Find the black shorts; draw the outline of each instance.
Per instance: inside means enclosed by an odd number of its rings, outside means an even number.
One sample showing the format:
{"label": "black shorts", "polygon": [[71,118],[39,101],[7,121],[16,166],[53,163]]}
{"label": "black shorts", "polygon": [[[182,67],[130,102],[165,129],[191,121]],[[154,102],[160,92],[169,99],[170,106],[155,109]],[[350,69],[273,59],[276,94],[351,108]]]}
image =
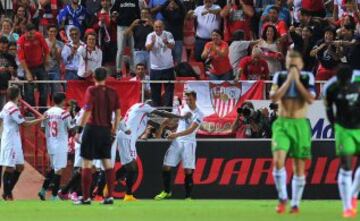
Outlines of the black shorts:
{"label": "black shorts", "polygon": [[88,160],[99,159],[110,159],[111,157],[111,153],[112,139],[111,132],[110,128],[101,126],[87,125],[86,125],[83,131],[81,147],[81,157]]}

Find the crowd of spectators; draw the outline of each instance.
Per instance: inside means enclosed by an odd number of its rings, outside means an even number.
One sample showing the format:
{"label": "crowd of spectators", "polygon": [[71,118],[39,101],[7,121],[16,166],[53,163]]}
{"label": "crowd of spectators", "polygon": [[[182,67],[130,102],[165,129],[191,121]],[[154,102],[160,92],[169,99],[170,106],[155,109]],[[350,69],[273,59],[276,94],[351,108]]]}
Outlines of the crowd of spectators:
{"label": "crowd of spectators", "polygon": [[[203,66],[204,73],[200,73],[195,79],[204,78],[211,80],[270,80],[276,71],[283,69],[285,56],[288,49],[293,48],[302,54],[305,64],[305,70],[313,72],[317,80],[326,80],[333,76],[339,63],[348,63],[355,69],[360,69],[359,55],[360,51],[360,0],[269,0],[39,0],[2,0],[0,7],[1,22],[0,29],[0,108],[4,104],[5,96],[3,92],[10,80],[88,80],[95,69],[100,66],[108,67],[110,75],[120,80],[176,80],[175,70],[180,73],[182,67],[190,67],[184,63]],[[157,106],[171,106],[173,102],[174,85],[170,83],[160,84],[153,83],[146,86],[146,96],[151,97]],[[66,89],[62,83],[49,86],[40,83],[37,87],[40,93],[39,102],[34,101],[34,84],[25,84],[25,101],[33,105],[45,106],[49,94]],[[164,85],[164,94],[160,93]]]}

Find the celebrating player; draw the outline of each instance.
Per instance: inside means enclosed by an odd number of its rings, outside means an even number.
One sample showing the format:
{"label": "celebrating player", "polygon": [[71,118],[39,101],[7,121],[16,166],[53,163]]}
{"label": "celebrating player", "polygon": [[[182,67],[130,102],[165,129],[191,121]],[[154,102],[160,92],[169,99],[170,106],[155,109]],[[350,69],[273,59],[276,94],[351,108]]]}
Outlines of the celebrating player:
{"label": "celebrating player", "polygon": [[273,83],[270,94],[270,97],[273,102],[279,102],[279,116],[272,126],[272,142],[273,162],[274,166],[273,171],[273,175],[279,199],[279,203],[276,209],[277,213],[284,213],[286,209],[286,205],[288,198],[286,186],[287,178],[286,170],[284,165],[287,155],[293,158],[294,175],[292,181],[292,190],[291,213],[299,213],[299,204],[302,196],[306,181],[305,176],[305,161],[311,157],[311,130],[309,122],[306,118],[308,104],[312,103],[315,97],[315,93],[314,76],[309,72],[301,71],[304,65],[301,55],[295,51],[289,51],[286,58],[286,63],[287,71],[276,73],[273,79]]}
{"label": "celebrating player", "polygon": [[[355,217],[356,213],[356,206],[357,194],[353,206],[351,202],[352,200],[352,156],[360,154],[360,117],[359,113],[360,109],[360,81],[356,82],[354,76],[352,82],[352,71],[350,67],[343,65],[338,69],[337,74],[326,83],[324,87],[324,96],[327,116],[335,131],[336,154],[340,157],[341,165],[338,176],[338,186],[343,205],[343,217],[348,218]],[[356,171],[354,186],[359,187],[360,177],[360,168]],[[336,111],[334,111],[334,106],[336,107]]]}
{"label": "celebrating player", "polygon": [[[74,156],[73,171],[72,176],[68,182],[64,187],[59,190],[58,194],[59,198],[64,200],[69,198],[74,201],[77,201],[79,195],[83,194],[80,194],[81,190],[81,171],[82,159],[80,155],[80,143],[74,141],[74,147],[75,151]],[[70,113],[73,118],[74,118],[75,124],[77,127],[79,124],[81,119],[84,112],[84,110],[79,107],[76,101],[72,100],[73,101],[69,101],[69,103],[71,107]],[[70,192],[71,194],[68,193]]]}
{"label": "celebrating player", "polygon": [[117,173],[117,178],[121,177],[123,172],[122,168],[125,168],[126,174],[126,184],[127,188],[125,196],[123,201],[133,201],[137,199],[133,195],[132,190],[133,182],[138,170],[136,162],[137,153],[135,144],[137,139],[143,134],[145,130],[149,120],[149,114],[154,114],[162,117],[171,118],[183,118],[183,117],[164,111],[156,110],[156,108],[152,107],[152,101],[148,100],[147,102],[143,103],[137,103],[132,106],[127,112],[121,124],[122,125],[117,135],[117,140],[119,149],[120,161],[123,166]]}
{"label": "celebrating player", "polygon": [[17,105],[21,97],[19,88],[15,86],[10,86],[7,90],[7,94],[9,101],[5,105],[0,113],[0,117],[3,122],[3,130],[1,140],[0,165],[4,167],[5,171],[3,177],[3,183],[4,191],[2,196],[4,200],[13,200],[12,191],[18,180],[20,175],[24,168],[24,158],[20,134],[19,129],[19,125],[28,126],[36,125],[37,124],[44,120],[43,116],[38,119],[33,120],[29,121],[25,120],[21,114]]}
{"label": "celebrating player", "polygon": [[55,105],[45,112],[45,116],[47,116],[47,120],[43,121],[43,127],[45,127],[45,135],[47,143],[47,150],[49,155],[50,161],[50,170],[47,174],[40,191],[38,195],[41,200],[45,200],[47,190],[51,182],[53,184],[52,189],[52,199],[55,200],[59,198],[57,197],[61,180],[61,176],[63,171],[67,165],[68,141],[68,130],[74,127],[71,117],[69,112],[63,109],[65,103],[66,97],[64,93],[56,93],[53,98]]}
{"label": "celebrating player", "polygon": [[203,113],[197,108],[196,103],[196,95],[197,95],[195,91],[185,91],[185,99],[186,105],[180,111],[181,115],[184,116],[191,112],[191,117],[189,118],[179,120],[179,124],[176,132],[168,134],[168,139],[173,140],[170,146],[165,155],[164,159],[162,175],[163,179],[163,186],[164,190],[155,197],[156,200],[160,200],[170,198],[172,194],[170,185],[171,179],[171,168],[175,167],[182,161],[185,173],[185,189],[186,193],[185,198],[190,199],[192,191],[193,183],[193,172],[195,168],[195,163],[196,155],[195,157],[196,147],[196,131],[200,126],[203,120]]}
{"label": "celebrating player", "polygon": [[[88,88],[85,95],[84,113],[81,119],[75,139],[79,141],[80,134],[84,131],[82,135],[81,144],[82,170],[81,178],[82,180],[82,188],[83,198],[75,202],[75,204],[82,205],[87,205],[91,204],[90,192],[90,188],[92,181],[92,159],[100,159],[105,169],[106,182],[108,190],[108,194],[101,203],[104,204],[113,204],[113,199],[112,195],[113,189],[113,182],[114,178],[113,169],[110,158],[111,158],[112,134],[114,134],[120,120],[120,109],[118,96],[115,90],[105,85],[107,74],[106,68],[96,68],[94,75],[95,85]],[[112,113],[115,112],[115,119],[113,124],[111,123]]]}

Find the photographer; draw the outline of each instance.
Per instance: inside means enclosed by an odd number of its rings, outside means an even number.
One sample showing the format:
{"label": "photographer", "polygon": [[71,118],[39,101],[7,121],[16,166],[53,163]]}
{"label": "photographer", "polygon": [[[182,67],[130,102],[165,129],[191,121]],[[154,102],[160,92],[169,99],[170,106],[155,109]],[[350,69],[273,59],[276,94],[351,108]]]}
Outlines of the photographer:
{"label": "photographer", "polygon": [[250,102],[244,102],[238,110],[237,109],[238,114],[236,118],[231,127],[232,133],[236,133],[236,138],[265,138],[270,136],[269,132],[270,130],[269,117],[268,109],[266,108],[258,110],[255,110],[253,104]]}

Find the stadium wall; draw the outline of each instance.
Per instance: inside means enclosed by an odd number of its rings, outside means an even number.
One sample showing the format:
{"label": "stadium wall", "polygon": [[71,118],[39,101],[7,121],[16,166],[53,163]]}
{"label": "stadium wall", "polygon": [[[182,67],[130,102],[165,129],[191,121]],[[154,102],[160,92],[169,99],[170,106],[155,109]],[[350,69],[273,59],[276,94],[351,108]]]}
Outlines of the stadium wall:
{"label": "stadium wall", "polygon": [[[213,140],[203,139],[198,141],[196,169],[194,175],[194,190],[193,197],[200,199],[276,199],[276,193],[271,173],[272,172],[271,157],[270,140],[248,140],[242,141],[231,139]],[[312,148],[313,159],[307,163],[307,185],[305,189],[304,198],[309,199],[333,199],[338,198],[338,192],[336,182],[337,172],[339,168],[339,160],[335,158],[334,143],[332,140],[324,141],[313,141]],[[139,169],[139,174],[134,189],[138,198],[152,198],[162,190],[162,185],[161,170],[164,155],[171,142],[155,140],[156,141],[142,141],[137,144],[139,157],[138,161]],[[184,193],[183,183],[184,177],[183,170],[180,167],[173,171],[173,196],[176,198],[184,198]],[[290,158],[286,163],[286,167],[288,174],[288,187],[290,189],[292,173],[292,162]],[[117,197],[121,197],[126,187],[117,185],[116,190]],[[354,166],[359,159],[354,159]],[[120,167],[119,163],[115,166]]]}

